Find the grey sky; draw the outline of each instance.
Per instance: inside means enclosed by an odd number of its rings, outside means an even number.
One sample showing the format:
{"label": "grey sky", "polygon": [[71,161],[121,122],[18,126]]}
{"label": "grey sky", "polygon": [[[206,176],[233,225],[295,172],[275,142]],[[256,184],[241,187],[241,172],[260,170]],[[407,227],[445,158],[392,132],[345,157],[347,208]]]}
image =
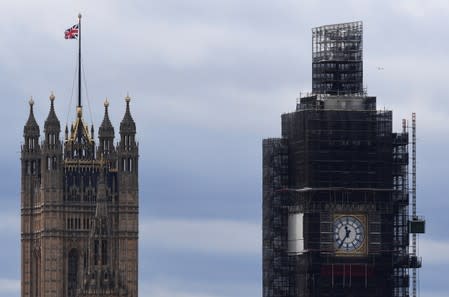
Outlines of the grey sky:
{"label": "grey sky", "polygon": [[141,296],[166,297],[232,297],[261,295],[261,142],[263,138],[280,136],[280,114],[294,110],[297,94],[311,90],[311,27],[361,19],[364,23],[364,82],[370,95],[378,96],[378,108],[394,109],[394,129],[400,130],[401,119],[416,111],[418,123],[418,186],[419,212],[427,216],[428,235],[421,236],[421,251],[424,256],[424,266],[420,273],[422,295],[431,297],[448,296],[449,257],[447,179],[449,164],[446,154],[449,146],[449,108],[447,75],[449,46],[449,2],[444,0],[300,1],[236,0],[94,1],[18,0],[0,2],[2,14],[0,21],[0,97],[4,106],[0,109],[3,137],[1,154],[0,235],[4,238],[0,256],[0,296],[19,296],[20,263],[19,244],[19,164],[22,130],[28,114],[28,100],[31,95],[35,98],[35,114],[41,130],[49,109],[48,95],[54,90],[56,110],[62,125],[74,119],[75,97],[69,106],[76,61],[76,41],[64,40],[63,31],[74,24],[79,10],[83,13],[83,59],[93,119],[89,115],[86,101],[85,118],[98,129],[103,113],[103,101],[107,96],[110,101],[110,117],[117,131],[125,109],[124,97],[128,91],[132,97],[131,110],[137,126],[141,152],[140,173],[141,212],[140,283]]}

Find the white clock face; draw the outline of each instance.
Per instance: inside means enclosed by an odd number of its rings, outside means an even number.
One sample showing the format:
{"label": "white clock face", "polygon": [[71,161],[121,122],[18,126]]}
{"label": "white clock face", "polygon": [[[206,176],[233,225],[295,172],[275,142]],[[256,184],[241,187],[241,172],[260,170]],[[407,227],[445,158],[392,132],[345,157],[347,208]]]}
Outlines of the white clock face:
{"label": "white clock face", "polygon": [[352,252],[358,250],[362,245],[365,239],[365,230],[364,226],[360,220],[354,216],[346,215],[337,217],[334,222],[334,231],[335,247],[336,251],[341,252]]}

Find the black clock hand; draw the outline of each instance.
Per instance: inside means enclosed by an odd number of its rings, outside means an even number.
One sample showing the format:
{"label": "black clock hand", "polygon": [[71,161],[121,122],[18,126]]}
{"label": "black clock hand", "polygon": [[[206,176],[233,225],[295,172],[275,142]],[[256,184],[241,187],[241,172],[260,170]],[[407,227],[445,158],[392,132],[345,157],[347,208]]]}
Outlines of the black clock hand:
{"label": "black clock hand", "polygon": [[346,225],[345,227],[346,234],[345,235],[345,236],[342,240],[338,248],[340,249],[342,246],[345,240],[349,235],[351,231],[351,230],[348,229]]}

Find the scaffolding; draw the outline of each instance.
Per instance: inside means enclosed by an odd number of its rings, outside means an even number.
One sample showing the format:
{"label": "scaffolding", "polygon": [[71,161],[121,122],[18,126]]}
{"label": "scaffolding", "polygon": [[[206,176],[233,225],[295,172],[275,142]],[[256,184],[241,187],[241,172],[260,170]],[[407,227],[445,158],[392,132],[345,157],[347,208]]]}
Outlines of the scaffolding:
{"label": "scaffolding", "polygon": [[[299,99],[296,112],[282,115],[282,138],[264,140],[264,242],[264,296],[345,296],[350,293],[366,296],[381,296],[408,297],[410,284],[409,270],[421,266],[421,260],[409,251],[411,227],[416,219],[409,220],[409,134],[404,120],[402,132],[392,133],[392,112],[387,110],[375,110],[376,98],[362,95],[351,95],[337,96],[326,94],[313,94]],[[336,214],[357,213],[367,226],[369,239],[357,257],[348,259],[336,253],[333,226]],[[299,214],[303,221],[301,238],[303,251],[291,252],[288,248],[289,230],[287,221],[291,214]]]}
{"label": "scaffolding", "polygon": [[409,289],[409,280],[408,269],[410,265],[410,259],[408,251],[409,242],[408,223],[409,188],[408,173],[409,154],[408,149],[408,144],[409,140],[405,118],[402,122],[402,133],[394,133],[393,152],[394,171],[393,172],[393,184],[394,194],[393,198],[395,202],[395,212],[393,224],[394,232],[393,242],[394,246],[394,272],[393,277],[394,281],[393,296],[398,297],[408,297]]}
{"label": "scaffolding", "polygon": [[361,21],[317,27],[312,29],[312,93],[319,93],[339,95],[346,94],[363,93],[363,25]]}
{"label": "scaffolding", "polygon": [[263,269],[263,296],[270,296],[285,297],[292,296],[289,291],[294,288],[294,283],[291,279],[291,262],[288,261],[287,251],[288,237],[286,226],[288,225],[288,213],[286,197],[280,190],[288,185],[288,152],[285,140],[278,138],[272,138],[263,140],[263,162],[264,166],[263,175]]}
{"label": "scaffolding", "polygon": [[411,194],[412,196],[412,208],[411,219],[409,223],[410,234],[412,235],[411,256],[411,263],[410,267],[412,271],[412,297],[418,296],[417,286],[418,282],[417,277],[417,268],[419,268],[423,265],[420,257],[418,257],[417,250],[417,235],[421,233],[425,233],[425,221],[423,217],[417,217],[417,211],[416,184],[416,114],[413,112],[412,117],[412,174],[411,172],[412,180]]}
{"label": "scaffolding", "polygon": [[[424,233],[425,221],[416,215],[416,116],[412,115],[411,161],[409,154],[409,127],[404,119],[401,133],[392,133],[392,111],[376,109],[376,98],[367,94],[363,87],[363,26],[361,21],[317,27],[312,30],[312,93],[301,94],[296,103],[296,111],[282,115],[282,137],[263,141],[263,297],[330,297],[353,296],[380,297],[410,297],[410,288],[414,297],[417,293],[416,269],[421,267],[421,259],[417,256],[416,233]],[[343,251],[337,241],[343,242],[349,236],[348,225],[343,229],[337,224],[344,216],[359,221],[358,230],[354,229],[353,234],[365,234],[363,239],[349,241],[355,249]],[[408,167],[411,162],[411,175]]]}

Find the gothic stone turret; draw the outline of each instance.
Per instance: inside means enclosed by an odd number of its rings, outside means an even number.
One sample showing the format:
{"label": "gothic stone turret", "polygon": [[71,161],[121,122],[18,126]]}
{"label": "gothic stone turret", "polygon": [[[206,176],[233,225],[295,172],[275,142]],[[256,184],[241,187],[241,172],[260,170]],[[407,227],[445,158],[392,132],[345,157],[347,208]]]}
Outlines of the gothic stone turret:
{"label": "gothic stone turret", "polygon": [[24,128],[24,143],[21,148],[21,208],[22,260],[22,281],[22,292],[27,292],[21,296],[37,296],[40,289],[41,275],[40,267],[41,255],[40,245],[41,215],[38,206],[40,204],[39,197],[39,192],[41,177],[40,167],[41,157],[41,152],[39,143],[40,131],[39,127],[34,117],[33,108],[34,102],[32,97],[29,102],[30,107],[29,116]]}
{"label": "gothic stone turret", "polygon": [[114,130],[108,114],[108,106],[105,104],[105,116],[99,131],[100,146],[96,148],[93,136],[93,127],[90,132],[83,118],[81,106],[77,108],[76,118],[70,129],[66,127],[64,144],[60,140],[60,123],[56,115],[54,104],[55,98],[53,93],[50,97],[50,111],[44,125],[44,141],[39,145],[40,130],[33,113],[33,103],[31,99],[29,117],[24,127],[24,142],[21,155],[22,171],[22,296],[32,297],[51,296],[57,297],[106,296],[128,296],[137,297],[138,193],[137,173],[138,155],[135,139],[136,128],[129,109],[129,97],[126,98],[126,111],[122,125],[127,129],[120,130],[122,141],[115,147],[113,142]]}

